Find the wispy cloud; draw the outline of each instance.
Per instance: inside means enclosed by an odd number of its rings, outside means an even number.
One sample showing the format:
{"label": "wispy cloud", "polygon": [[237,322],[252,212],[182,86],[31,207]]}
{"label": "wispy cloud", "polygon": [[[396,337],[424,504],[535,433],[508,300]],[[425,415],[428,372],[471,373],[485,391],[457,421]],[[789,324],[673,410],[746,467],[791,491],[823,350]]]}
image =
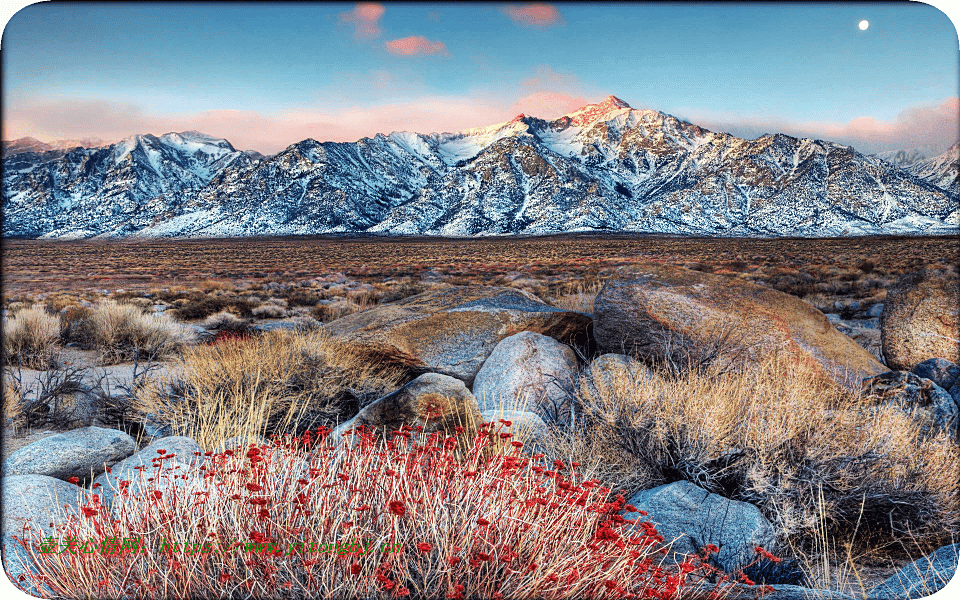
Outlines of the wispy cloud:
{"label": "wispy cloud", "polygon": [[548,27],[565,24],[565,22],[559,10],[550,4],[539,3],[520,6],[508,6],[503,9],[506,14],[512,19],[519,24],[530,27]]}
{"label": "wispy cloud", "polygon": [[354,37],[358,39],[370,39],[379,37],[382,33],[379,26],[379,22],[385,11],[384,5],[376,3],[358,3],[353,10],[340,13],[340,21],[355,26]]}
{"label": "wispy cloud", "polygon": [[935,105],[914,106],[904,109],[894,120],[880,120],[866,115],[846,122],[812,121],[795,121],[773,118],[759,118],[745,115],[717,114],[691,109],[682,113],[684,118],[714,131],[724,131],[743,137],[754,138],[767,133],[785,133],[790,135],[828,140],[852,146],[859,151],[869,153],[891,150],[921,148],[929,154],[943,151],[957,141],[960,131],[960,99],[952,96]]}
{"label": "wispy cloud", "polygon": [[444,43],[431,41],[423,36],[409,36],[411,37],[402,38],[385,42],[386,49],[391,53],[401,55],[410,56],[420,54],[428,54],[426,55],[438,54],[448,56],[450,55]]}

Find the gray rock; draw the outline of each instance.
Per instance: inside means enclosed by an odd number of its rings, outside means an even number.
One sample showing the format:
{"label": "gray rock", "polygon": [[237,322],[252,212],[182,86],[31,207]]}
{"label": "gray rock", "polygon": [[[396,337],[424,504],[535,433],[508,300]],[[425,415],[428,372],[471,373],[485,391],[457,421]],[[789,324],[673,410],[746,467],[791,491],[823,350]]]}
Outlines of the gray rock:
{"label": "gray rock", "polygon": [[216,333],[212,332],[205,328],[194,324],[187,324],[186,326],[195,336],[199,343],[204,343],[212,341],[216,338]]}
{"label": "gray rock", "polygon": [[903,600],[914,599],[929,596],[944,588],[956,574],[958,570],[958,555],[960,555],[960,543],[942,547],[929,555],[914,562],[901,569],[883,583],[872,589],[867,597],[871,600]]}
{"label": "gray rock", "polygon": [[942,358],[931,358],[920,363],[911,369],[911,372],[921,377],[929,380],[946,390],[950,389],[957,381],[960,376],[960,367],[952,362]]}
{"label": "gray rock", "polygon": [[922,424],[924,433],[934,434],[943,429],[956,437],[956,428],[960,411],[956,402],[951,395],[933,382],[906,371],[891,371],[864,380],[861,393],[875,405],[894,405],[911,414]]}
{"label": "gray rock", "polygon": [[[802,587],[797,585],[781,584],[772,584],[773,591],[767,592],[762,592],[763,586],[759,585],[748,586],[744,585],[737,585],[724,595],[724,600],[755,600],[759,598],[766,600],[861,600],[854,596],[833,590],[825,590]],[[709,593],[709,589],[705,587],[704,592]]]}
{"label": "gray rock", "polygon": [[959,380],[950,388],[949,393],[956,404],[960,407],[960,380]]}
{"label": "gray rock", "polygon": [[105,466],[111,466],[132,454],[136,448],[136,442],[132,437],[119,430],[94,427],[86,427],[51,436],[28,445],[11,454],[4,463],[3,468],[4,475],[23,475],[34,474],[51,476],[65,481],[71,477],[77,477],[82,481],[88,482],[104,471]]}
{"label": "gray rock", "polygon": [[[131,499],[142,498],[148,489],[162,491],[174,488],[183,491],[202,475],[198,468],[204,461],[201,447],[191,438],[180,436],[172,436],[156,440],[139,452],[113,466],[110,471],[99,476],[94,480],[93,485],[100,484],[96,490],[102,497],[102,502],[105,506],[112,507],[121,481],[129,481],[129,495]],[[177,478],[181,475],[188,475],[187,479]],[[163,455],[157,452],[164,449]],[[137,467],[145,467],[142,471]],[[154,481],[147,480],[155,477]]]}
{"label": "gray rock", "polygon": [[882,316],[884,309],[884,303],[874,303],[867,311],[866,315],[871,318],[879,318]]}
{"label": "gray rock", "polygon": [[755,547],[760,546],[777,555],[778,549],[775,529],[756,507],[748,503],[732,500],[708,492],[687,481],[679,481],[639,493],[628,502],[636,508],[648,512],[645,518],[637,513],[625,513],[625,518],[652,522],[666,542],[675,541],[668,556],[671,561],[680,562],[684,556],[700,551],[706,545],[713,544],[721,549],[714,557],[717,565],[726,572],[733,572],[744,567],[756,558]]}
{"label": "gray rock", "polygon": [[25,525],[31,533],[36,533],[41,539],[55,534],[55,530],[66,523],[69,517],[79,515],[78,505],[91,502],[92,493],[86,489],[59,479],[44,475],[13,475],[5,476],[1,480],[3,507],[2,532],[3,537],[23,535]]}
{"label": "gray rock", "polygon": [[551,338],[534,332],[525,331],[506,338],[498,343],[479,371],[474,381],[473,392],[483,411],[501,407],[505,410],[522,410],[536,413],[548,420],[563,423],[568,422],[571,408],[571,401],[577,377],[578,365],[576,354],[570,347]]}
{"label": "gray rock", "polygon": [[49,598],[54,596],[53,592],[46,585],[42,585],[43,591],[37,589],[29,575],[30,573],[39,574],[30,557],[19,541],[15,541],[12,537],[4,536],[0,540],[2,547],[2,556],[3,568],[11,582],[24,592],[35,597]]}
{"label": "gray rock", "polygon": [[825,313],[825,315],[830,322],[834,324],[836,324],[842,321],[842,319],[841,315],[833,313]]}

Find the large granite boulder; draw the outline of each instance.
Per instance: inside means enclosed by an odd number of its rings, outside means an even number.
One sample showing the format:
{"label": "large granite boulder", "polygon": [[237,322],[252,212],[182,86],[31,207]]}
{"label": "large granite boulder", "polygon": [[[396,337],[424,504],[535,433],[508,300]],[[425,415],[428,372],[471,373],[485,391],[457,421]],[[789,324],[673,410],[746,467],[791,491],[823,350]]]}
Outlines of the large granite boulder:
{"label": "large granite boulder", "polygon": [[960,556],[960,543],[942,547],[930,554],[904,567],[884,582],[871,590],[868,595],[869,600],[907,600],[930,596],[944,588],[958,572],[958,556]]}
{"label": "large granite boulder", "polygon": [[506,338],[498,343],[477,374],[473,386],[473,393],[483,411],[502,407],[506,410],[517,410],[533,412],[550,421],[561,423],[569,422],[569,416],[578,370],[578,362],[575,352],[568,346],[541,334],[525,331]]}
{"label": "large granite boulder", "polygon": [[394,392],[364,407],[354,418],[338,426],[333,433],[333,439],[337,440],[346,430],[364,426],[371,429],[389,432],[400,429],[403,425],[424,426],[426,431],[444,430],[452,434],[457,426],[463,426],[471,437],[482,420],[477,400],[462,381],[451,376],[435,373],[425,373]]}
{"label": "large granite boulder", "polygon": [[80,504],[91,504],[91,493],[83,488],[56,478],[44,475],[10,475],[1,479],[3,513],[1,536],[3,567],[9,578],[23,590],[35,596],[50,597],[49,589],[39,591],[33,586],[29,576],[35,569],[27,552],[15,538],[36,542],[52,537],[59,540],[62,529],[71,517],[78,516]]}
{"label": "large granite boulder", "polygon": [[947,276],[925,271],[902,276],[887,295],[881,321],[881,339],[886,365],[893,370],[910,370],[918,364],[932,357],[946,359],[953,363],[960,363],[960,280],[955,276]]}
{"label": "large granite boulder", "polygon": [[873,405],[894,405],[909,413],[922,424],[922,430],[928,434],[935,434],[943,430],[957,437],[958,405],[950,394],[931,381],[920,377],[913,373],[904,371],[891,371],[865,380],[861,392]]}
{"label": "large granite boulder", "polygon": [[4,476],[34,474],[51,476],[65,481],[74,476],[84,482],[88,482],[98,475],[104,472],[105,466],[111,466],[132,454],[136,448],[136,442],[132,437],[120,430],[95,427],[86,427],[50,436],[28,445],[12,453],[3,464],[3,472]]}
{"label": "large granite boulder", "polygon": [[403,366],[414,372],[437,372],[455,377],[470,385],[486,359],[500,340],[522,331],[533,331],[572,345],[585,347],[590,345],[591,319],[589,315],[558,309],[547,305],[530,293],[510,288],[477,286],[473,287],[455,287],[433,290],[335,320],[323,326],[327,332],[350,342],[374,359]]}
{"label": "large granite boulder", "polygon": [[824,314],[800,299],[770,288],[730,278],[657,263],[645,263],[621,272],[620,277],[607,282],[596,298],[594,316],[596,341],[601,351],[630,354],[655,362],[668,360],[681,366],[703,360],[724,364],[753,364],[776,352],[788,359],[809,364],[822,376],[852,389],[858,388],[862,379],[886,371],[885,367],[855,342],[837,331]]}
{"label": "large granite boulder", "polygon": [[678,481],[641,492],[630,499],[629,504],[648,515],[644,517],[637,512],[624,513],[625,518],[651,522],[666,542],[674,541],[667,559],[673,562],[681,562],[686,555],[700,552],[704,546],[712,544],[721,549],[713,558],[721,569],[731,573],[746,566],[757,558],[755,549],[758,545],[777,555],[778,546],[775,528],[761,513],[759,509],[751,504],[733,500],[708,492],[688,481]]}

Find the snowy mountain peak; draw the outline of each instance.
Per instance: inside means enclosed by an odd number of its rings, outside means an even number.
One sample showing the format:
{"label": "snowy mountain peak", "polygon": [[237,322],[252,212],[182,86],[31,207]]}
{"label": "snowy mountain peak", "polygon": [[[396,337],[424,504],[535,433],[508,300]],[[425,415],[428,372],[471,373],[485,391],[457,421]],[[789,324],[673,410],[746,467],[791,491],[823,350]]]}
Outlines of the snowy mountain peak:
{"label": "snowy mountain peak", "polygon": [[628,103],[610,94],[606,99],[599,103],[595,104],[589,104],[571,113],[566,114],[556,120],[562,123],[576,126],[585,127],[597,122],[608,120],[616,116],[619,112],[633,110]]}

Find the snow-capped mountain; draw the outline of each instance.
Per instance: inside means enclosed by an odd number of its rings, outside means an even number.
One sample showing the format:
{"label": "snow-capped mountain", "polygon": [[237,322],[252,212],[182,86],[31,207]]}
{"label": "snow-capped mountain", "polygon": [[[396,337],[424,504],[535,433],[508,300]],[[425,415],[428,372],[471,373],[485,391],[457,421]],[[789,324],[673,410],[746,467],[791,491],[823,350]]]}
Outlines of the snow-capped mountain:
{"label": "snow-capped mountain", "polygon": [[960,195],[884,161],[839,144],[778,134],[748,140],[707,130],[658,111],[636,109],[612,96],[551,121],[520,115],[508,122],[454,133],[391,133],[344,144],[306,139],[269,158],[253,159],[223,141],[195,133],[134,137],[93,153],[71,153],[52,163],[8,169],[6,157],[3,188],[4,236],[240,236],[353,232],[463,236],[600,230],[731,236],[825,236],[894,233],[953,233],[959,225]]}
{"label": "snow-capped mountain", "polygon": [[876,153],[875,156],[884,160],[898,167],[903,168],[923,160],[928,157],[919,149],[901,150],[887,151]]}
{"label": "snow-capped mountain", "polygon": [[946,191],[955,197],[960,196],[960,154],[960,143],[959,141],[941,155],[931,158],[919,161],[905,168],[908,172],[929,182]]}

